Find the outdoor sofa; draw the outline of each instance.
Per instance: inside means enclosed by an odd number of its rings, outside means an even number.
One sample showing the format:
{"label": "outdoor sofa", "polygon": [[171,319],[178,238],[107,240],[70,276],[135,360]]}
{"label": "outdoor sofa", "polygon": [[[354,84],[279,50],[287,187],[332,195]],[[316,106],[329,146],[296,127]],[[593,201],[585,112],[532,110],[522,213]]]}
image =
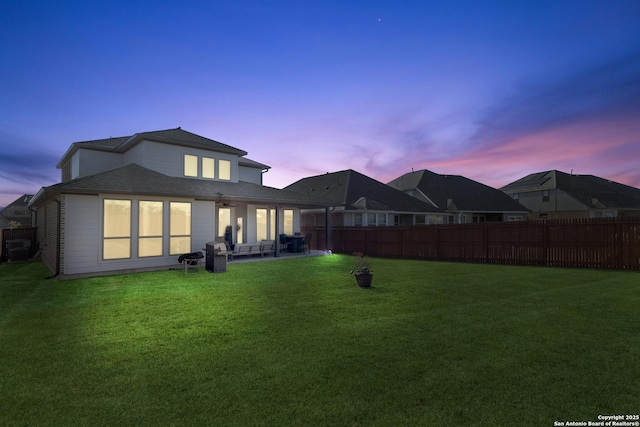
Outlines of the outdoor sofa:
{"label": "outdoor sofa", "polygon": [[275,241],[271,240],[264,240],[260,242],[250,243],[236,244],[233,249],[234,250],[227,252],[231,261],[234,257],[259,255],[263,257],[266,255],[273,255],[275,248]]}

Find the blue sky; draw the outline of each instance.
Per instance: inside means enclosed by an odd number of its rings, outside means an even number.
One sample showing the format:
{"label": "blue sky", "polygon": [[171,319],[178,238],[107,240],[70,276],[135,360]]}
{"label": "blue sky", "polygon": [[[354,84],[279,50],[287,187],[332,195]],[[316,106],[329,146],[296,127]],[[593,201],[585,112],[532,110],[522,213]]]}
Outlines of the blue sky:
{"label": "blue sky", "polygon": [[497,188],[530,173],[551,169],[595,175],[640,187],[640,1],[633,1],[364,1],[108,1],[0,1],[0,206],[59,181],[60,173],[54,166],[72,142],[179,127],[247,151],[248,157],[273,167],[264,177],[264,184],[280,188],[306,176],[352,168],[385,183],[410,170],[426,168],[437,173],[462,175]]}

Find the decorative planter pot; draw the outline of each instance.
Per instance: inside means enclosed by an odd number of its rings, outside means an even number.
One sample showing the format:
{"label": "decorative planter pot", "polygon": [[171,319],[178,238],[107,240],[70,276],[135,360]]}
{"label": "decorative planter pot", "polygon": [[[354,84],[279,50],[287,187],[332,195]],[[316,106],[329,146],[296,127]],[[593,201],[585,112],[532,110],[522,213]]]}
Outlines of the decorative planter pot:
{"label": "decorative planter pot", "polygon": [[354,274],[355,277],[358,284],[361,288],[367,288],[371,287],[372,280],[373,278],[373,274],[371,273],[367,273],[369,274]]}

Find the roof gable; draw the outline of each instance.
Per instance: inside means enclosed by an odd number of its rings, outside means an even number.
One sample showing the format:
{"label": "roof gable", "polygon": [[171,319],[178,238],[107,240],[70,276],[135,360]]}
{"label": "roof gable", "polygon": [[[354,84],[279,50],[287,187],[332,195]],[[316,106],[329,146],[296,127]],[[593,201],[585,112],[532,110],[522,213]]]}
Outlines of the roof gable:
{"label": "roof gable", "polygon": [[582,175],[570,174],[556,170],[532,173],[501,188],[505,191],[515,192],[538,191],[545,189],[559,189],[591,209],[623,208],[640,209],[640,189],[592,175]]}
{"label": "roof gable", "polygon": [[640,209],[640,189],[602,178],[592,175],[574,175],[556,171],[557,188],[565,192],[582,203],[591,208],[601,209],[610,208],[625,208]]}

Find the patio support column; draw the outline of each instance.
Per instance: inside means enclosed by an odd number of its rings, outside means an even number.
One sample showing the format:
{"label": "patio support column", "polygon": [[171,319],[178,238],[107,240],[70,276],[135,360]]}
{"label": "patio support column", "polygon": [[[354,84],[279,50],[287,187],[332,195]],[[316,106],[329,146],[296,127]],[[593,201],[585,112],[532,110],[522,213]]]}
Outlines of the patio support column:
{"label": "patio support column", "polygon": [[328,207],[326,208],[325,209],[325,251],[327,251],[331,249],[330,240],[330,208]]}

